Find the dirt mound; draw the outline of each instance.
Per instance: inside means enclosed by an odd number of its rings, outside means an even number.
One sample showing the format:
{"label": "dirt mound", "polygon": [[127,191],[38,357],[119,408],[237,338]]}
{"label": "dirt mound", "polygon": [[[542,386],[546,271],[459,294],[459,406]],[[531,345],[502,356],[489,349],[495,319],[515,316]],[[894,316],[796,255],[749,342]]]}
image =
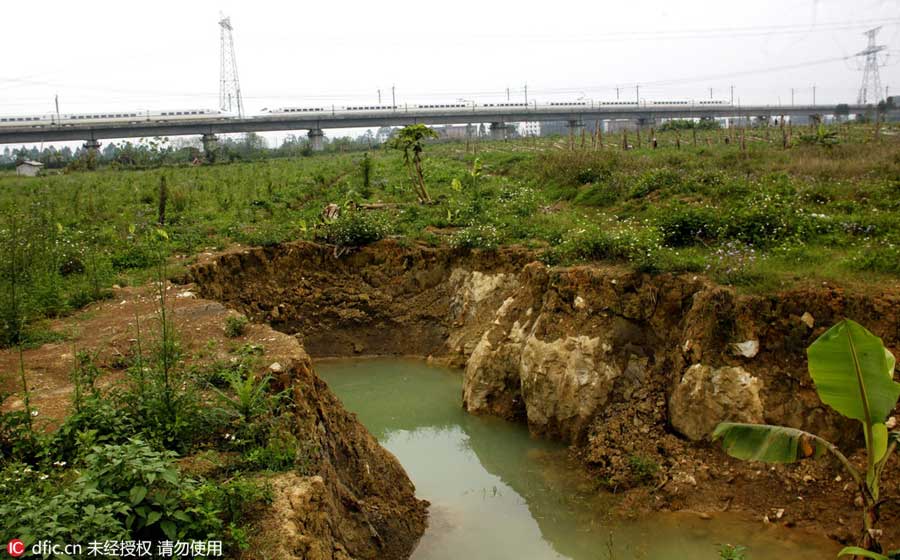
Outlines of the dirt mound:
{"label": "dirt mound", "polygon": [[[306,470],[314,476],[281,475],[272,482],[276,496],[275,505],[257,525],[259,530],[252,538],[253,550],[260,553],[243,557],[301,558],[306,560],[407,558],[424,530],[427,503],[414,498],[415,489],[396,458],[381,447],[353,415],[347,412],[328,388],[314,373],[310,359],[296,338],[274,331],[266,325],[250,325],[243,337],[227,338],[224,331],[225,318],[234,313],[219,303],[196,298],[193,286],[170,287],[173,319],[188,367],[201,367],[234,359],[234,349],[253,347],[263,352],[258,367],[268,373],[269,364],[280,363],[278,383],[294,392],[294,433],[318,452],[312,454]],[[33,393],[31,404],[49,429],[67,414],[73,390],[68,376],[74,364],[73,350],[88,349],[97,353],[96,363],[105,373],[99,384],[105,388],[123,376],[117,370],[131,354],[135,343],[137,318],[146,330],[157,318],[157,303],[150,289],[116,289],[113,298],[53,324],[54,329],[71,337],[68,341],[25,351],[26,376]],[[13,350],[1,350],[0,371],[16,371],[19,357]],[[13,376],[3,376],[1,390],[18,391]],[[181,461],[191,465],[193,458],[187,457]],[[8,405],[21,406],[14,398]]]}

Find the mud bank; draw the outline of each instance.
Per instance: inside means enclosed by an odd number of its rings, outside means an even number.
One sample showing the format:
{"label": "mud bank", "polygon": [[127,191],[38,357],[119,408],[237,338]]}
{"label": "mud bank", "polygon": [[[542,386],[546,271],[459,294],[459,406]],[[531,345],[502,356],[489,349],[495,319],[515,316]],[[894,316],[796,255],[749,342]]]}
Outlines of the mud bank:
{"label": "mud bank", "polygon": [[[418,354],[466,368],[462,401],[468,411],[525,421],[534,434],[564,440],[610,489],[630,489],[626,507],[709,511],[738,510],[772,522],[809,525],[825,531],[841,541],[852,540],[858,530],[852,503],[854,495],[836,466],[826,461],[769,469],[730,460],[709,444],[708,437],[716,423],[727,420],[777,423],[812,431],[848,446],[858,445],[858,430],[819,402],[805,366],[805,347],[844,315],[868,326],[896,353],[900,344],[900,293],[858,294],[831,287],[747,297],[693,275],[648,275],[607,266],[551,267],[535,262],[527,251],[512,249],[484,253],[382,243],[338,257],[332,248],[302,242],[232,253],[194,267],[189,275],[205,297],[218,300],[299,339],[313,356],[348,356],[356,354]],[[887,484],[884,510],[886,542],[897,542],[897,481]]]}
{"label": "mud bank", "polygon": [[[201,368],[235,359],[231,348],[251,345],[263,353],[259,358],[260,374],[278,370],[276,383],[293,394],[294,433],[309,449],[303,471],[308,477],[294,472],[277,474],[265,480],[273,489],[273,504],[252,521],[255,530],[249,535],[251,547],[242,557],[314,560],[385,559],[407,559],[425,529],[427,503],[415,498],[415,489],[394,455],[383,449],[353,414],[346,411],[324,382],[313,373],[310,358],[296,338],[272,330],[268,325],[252,325],[240,339],[226,337],[223,327],[231,312],[219,303],[195,297],[195,289],[191,285],[171,288],[171,317],[177,329],[187,366]],[[30,406],[53,425],[67,415],[73,389],[70,378],[73,348],[89,348],[96,353],[96,364],[107,374],[99,383],[106,388],[121,378],[121,358],[134,352],[136,317],[145,326],[159,318],[155,288],[116,288],[113,299],[90,306],[86,311],[55,322],[54,329],[71,335],[73,339],[25,350],[26,375],[34,393]],[[181,468],[216,471],[229,463],[227,454],[211,460],[207,453],[181,458]],[[17,366],[18,354],[11,350],[0,350],[0,371],[13,371]],[[0,379],[0,391],[16,392],[15,381],[6,377]],[[21,398],[10,401],[13,408],[21,407]]]}

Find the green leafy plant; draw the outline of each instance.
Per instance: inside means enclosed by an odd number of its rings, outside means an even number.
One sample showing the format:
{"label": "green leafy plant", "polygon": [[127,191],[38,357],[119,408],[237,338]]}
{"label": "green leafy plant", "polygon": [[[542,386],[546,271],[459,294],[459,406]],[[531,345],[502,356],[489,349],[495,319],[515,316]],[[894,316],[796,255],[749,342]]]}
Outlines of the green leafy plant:
{"label": "green leafy plant", "polygon": [[232,371],[225,374],[232,395],[215,389],[226,411],[247,423],[251,422],[259,415],[269,410],[269,400],[268,387],[272,378],[269,374],[259,379],[251,374],[244,375],[242,371]]}
{"label": "green leafy plant", "polygon": [[424,140],[431,138],[437,138],[438,134],[432,129],[422,124],[413,124],[400,129],[391,140],[389,146],[402,151],[405,163],[409,174],[415,185],[420,202],[430,202],[430,197],[427,191],[422,166],[422,153],[424,149]]}
{"label": "green leafy plant", "polygon": [[[889,432],[886,422],[900,397],[900,384],[893,380],[895,358],[884,346],[881,339],[850,319],[844,319],[822,334],[807,350],[809,371],[821,400],[845,417],[859,421],[864,431],[867,454],[866,471],[859,471],[837,447],[821,437],[802,430],[779,426],[733,423],[719,423],[713,434],[713,439],[722,439],[725,452],[738,459],[777,463],[789,463],[830,453],[840,461],[857,485],[863,504],[863,533],[860,541],[861,549],[882,554],[876,527],[879,517],[879,483],[888,459],[900,440],[900,431]],[[858,549],[845,549],[841,554],[858,554]]]}
{"label": "green leafy plant", "polygon": [[363,210],[349,210],[344,212],[336,219],[326,223],[316,230],[315,238],[319,241],[344,247],[356,247],[366,245],[382,239],[388,234],[390,227],[386,220],[380,213]]}
{"label": "green leafy plant", "polygon": [[739,545],[734,545],[726,544],[721,546],[718,552],[720,560],[745,560],[746,556],[746,547]]}
{"label": "green leafy plant", "polygon": [[237,316],[230,316],[225,319],[225,334],[230,338],[236,338],[243,335],[249,322],[247,318],[241,314]]}

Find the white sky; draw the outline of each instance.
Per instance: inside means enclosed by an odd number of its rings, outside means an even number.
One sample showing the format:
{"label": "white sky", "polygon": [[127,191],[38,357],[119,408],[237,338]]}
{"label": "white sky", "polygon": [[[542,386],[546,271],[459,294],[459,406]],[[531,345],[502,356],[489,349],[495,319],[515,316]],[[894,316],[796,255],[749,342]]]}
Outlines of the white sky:
{"label": "white sky", "polygon": [[[529,100],[572,99],[585,95],[597,99],[615,99],[618,84],[623,99],[634,99],[634,84],[640,82],[642,99],[706,99],[712,86],[715,99],[729,99],[732,84],[741,103],[789,103],[793,87],[797,104],[812,101],[812,84],[816,84],[818,103],[854,102],[861,78],[857,60],[838,60],[813,66],[801,64],[851,55],[865,47],[864,29],[885,22],[878,41],[893,51],[881,79],[900,95],[900,0],[622,0],[493,2],[485,0],[428,1],[418,0],[321,2],[160,0],[152,2],[98,0],[5,3],[0,21],[0,114],[50,113],[57,93],[63,113],[114,109],[215,108],[219,93],[219,11],[231,17],[246,111],[251,114],[264,107],[376,102],[379,87],[386,104],[395,83],[398,103],[442,100],[504,98],[508,86],[514,99],[523,99],[523,85],[528,83]],[[739,73],[788,66],[792,68],[748,75]]]}

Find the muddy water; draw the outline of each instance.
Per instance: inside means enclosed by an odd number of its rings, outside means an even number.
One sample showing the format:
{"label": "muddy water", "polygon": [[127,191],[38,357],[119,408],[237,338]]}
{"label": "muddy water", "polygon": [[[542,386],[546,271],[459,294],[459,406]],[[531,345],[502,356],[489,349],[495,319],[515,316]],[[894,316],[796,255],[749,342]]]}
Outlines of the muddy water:
{"label": "muddy water", "polygon": [[596,489],[596,482],[577,475],[561,446],[531,438],[524,427],[496,419],[467,415],[461,408],[461,372],[432,366],[417,360],[369,359],[319,361],[315,367],[343,402],[402,463],[417,488],[417,496],[431,501],[429,526],[413,556],[413,560],[492,560],[597,559],[714,560],[722,543],[746,545],[748,560],[791,558],[795,560],[834,558],[837,547],[819,537],[722,516],[706,521],[692,514],[653,515],[634,522],[612,521],[608,513],[615,497]]}

